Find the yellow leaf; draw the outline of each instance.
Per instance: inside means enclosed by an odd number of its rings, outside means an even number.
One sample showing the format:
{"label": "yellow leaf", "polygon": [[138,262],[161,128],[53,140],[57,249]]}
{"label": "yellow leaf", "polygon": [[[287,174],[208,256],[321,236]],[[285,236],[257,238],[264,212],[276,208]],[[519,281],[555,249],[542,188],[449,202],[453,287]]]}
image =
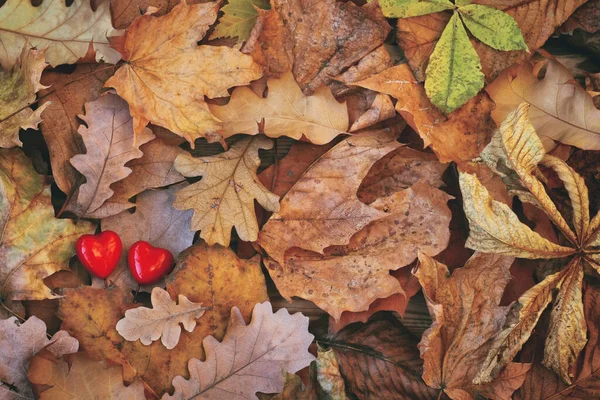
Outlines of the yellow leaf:
{"label": "yellow leaf", "polygon": [[179,155],[174,163],[176,170],[186,177],[203,176],[202,180],[177,192],[174,206],[181,210],[194,209],[191,227],[193,231],[200,230],[202,238],[210,245],[217,243],[226,246],[230,244],[231,230],[234,226],[238,235],[243,241],[255,241],[258,236],[258,225],[254,208],[255,200],[269,211],[279,211],[279,196],[270,192],[261,184],[256,175],[259,164],[258,149],[271,149],[272,141],[262,136],[245,138],[235,143],[227,152],[215,156],[195,158],[188,154]]}
{"label": "yellow leaf", "polygon": [[148,14],[136,18],[126,31],[119,48],[126,63],[106,83],[105,87],[114,87],[119,95],[129,103],[131,114],[134,120],[134,131],[138,135],[149,122],[164,127],[188,140],[192,146],[197,138],[204,137],[217,141],[221,138],[218,132],[222,124],[210,112],[203,96],[211,98],[229,96],[227,88],[243,85],[261,77],[261,68],[248,56],[230,47],[206,46],[197,46],[196,42],[202,39],[209,27],[216,19],[219,3],[208,3],[188,5],[184,1],[165,16],[155,17]]}
{"label": "yellow leaf", "polygon": [[299,140],[303,135],[311,142],[317,144],[326,144],[348,129],[349,118],[346,104],[337,101],[327,86],[321,86],[312,96],[305,96],[296,82],[291,72],[287,72],[279,79],[272,79],[268,81],[268,94],[266,98],[260,98],[250,89],[246,87],[235,88],[230,101],[226,106],[210,105],[210,110],[219,120],[223,121],[223,136],[227,137],[240,133],[244,133],[254,135],[259,133],[259,124],[264,120],[264,133],[270,137],[287,136]]}
{"label": "yellow leaf", "polygon": [[102,61],[114,64],[120,60],[120,54],[109,46],[109,37],[119,34],[112,26],[108,0],[100,2],[95,13],[91,8],[87,0],[74,0],[68,8],[65,1],[57,1],[45,0],[38,6],[33,6],[30,0],[8,0],[0,8],[0,63],[6,70],[15,64],[21,50],[25,45],[29,48],[47,49],[46,54],[46,60],[54,67],[60,64],[74,63],[80,58],[85,56],[91,44],[96,53],[96,61]]}
{"label": "yellow leaf", "polygon": [[37,174],[28,159],[20,149],[0,150],[0,231],[4,233],[0,239],[0,298],[11,300],[38,300],[56,297],[44,283],[43,279],[57,271],[68,268],[69,260],[75,253],[74,245],[79,235],[93,233],[95,226],[89,222],[81,221],[76,225],[71,220],[55,218],[51,199],[50,186],[44,184],[44,177]]}
{"label": "yellow leaf", "polygon": [[25,129],[29,128],[36,129],[41,120],[41,113],[50,103],[45,103],[34,111],[28,106],[36,100],[36,94],[39,90],[47,88],[39,83],[42,72],[46,66],[44,59],[45,50],[30,50],[23,48],[20,59],[12,70],[0,70],[0,147],[8,148],[22,145],[19,136],[19,128]]}
{"label": "yellow leaf", "polygon": [[574,253],[574,249],[554,244],[541,236],[520,222],[516,214],[505,204],[493,199],[486,188],[481,184],[475,175],[461,172],[459,178],[461,190],[463,197],[463,207],[468,220],[470,232],[465,246],[472,249],[489,253],[499,253],[516,257],[533,259],[540,258],[554,258],[565,257]]}

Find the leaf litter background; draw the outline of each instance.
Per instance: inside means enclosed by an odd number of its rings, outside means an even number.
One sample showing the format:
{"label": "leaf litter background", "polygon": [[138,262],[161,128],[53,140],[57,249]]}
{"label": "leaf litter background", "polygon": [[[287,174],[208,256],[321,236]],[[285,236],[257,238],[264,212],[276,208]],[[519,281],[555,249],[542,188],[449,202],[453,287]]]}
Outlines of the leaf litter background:
{"label": "leaf litter background", "polygon": [[[124,398],[225,398],[330,399],[527,399],[600,398],[598,344],[599,202],[600,96],[599,1],[473,2],[502,10],[515,19],[531,52],[499,52],[471,37],[485,76],[485,89],[449,115],[438,111],[429,100],[423,83],[429,58],[452,12],[386,20],[377,3],[304,0],[233,0],[228,3],[177,4],[160,1],[63,2],[7,0],[0,8],[2,84],[0,94],[0,179],[1,183],[0,309],[0,397],[9,399]],[[110,229],[121,234],[125,251],[138,239],[169,249],[176,257],[176,269],[159,283],[140,289],[128,274],[125,255],[107,282],[92,278],[72,256],[74,242],[81,234]],[[140,16],[149,6],[159,9],[152,15]]]}

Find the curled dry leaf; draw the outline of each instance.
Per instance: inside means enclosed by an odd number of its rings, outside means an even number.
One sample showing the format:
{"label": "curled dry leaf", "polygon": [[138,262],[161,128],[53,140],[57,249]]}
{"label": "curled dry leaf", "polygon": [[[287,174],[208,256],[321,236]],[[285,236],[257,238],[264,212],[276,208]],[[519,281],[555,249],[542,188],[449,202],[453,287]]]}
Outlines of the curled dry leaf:
{"label": "curled dry leaf", "polygon": [[76,224],[69,220],[55,218],[51,200],[50,185],[45,185],[44,177],[37,174],[31,165],[30,161],[20,149],[0,150],[0,229],[3,233],[0,243],[0,298],[10,300],[38,300],[56,297],[42,280],[55,272],[68,268],[68,261],[73,255],[75,242],[79,236],[93,232],[96,226],[83,220]]}
{"label": "curled dry leaf", "polygon": [[255,241],[258,236],[258,226],[254,206],[255,200],[268,211],[279,211],[279,197],[268,191],[261,183],[256,175],[260,161],[258,149],[271,149],[272,141],[262,136],[240,139],[227,152],[214,156],[195,158],[185,153],[177,157],[174,164],[177,171],[187,177],[203,176],[202,180],[178,191],[174,205],[179,210],[193,209],[192,230],[201,230],[200,236],[210,245],[217,243],[226,246],[230,243],[232,227],[235,227],[240,240]]}
{"label": "curled dry leaf", "polygon": [[114,36],[119,33],[112,27],[108,1],[101,2],[94,13],[86,0],[74,0],[68,8],[65,2],[55,1],[44,1],[36,7],[29,0],[8,0],[0,9],[0,42],[2,46],[0,53],[0,63],[5,69],[9,69],[15,64],[21,50],[24,46],[41,49],[47,48],[46,59],[53,67],[61,64],[74,63],[88,53],[88,49],[91,45],[96,53],[96,61],[102,61],[114,64],[120,59],[120,54],[109,46],[109,37]]}
{"label": "curled dry leaf", "polygon": [[237,306],[232,308],[230,321],[223,342],[218,342],[212,335],[203,339],[203,346],[206,352],[206,360],[190,359],[188,367],[190,374],[189,380],[177,375],[173,381],[175,391],[172,395],[164,394],[163,399],[183,400],[188,398],[211,399],[222,397],[223,393],[249,399],[255,398],[255,392],[272,393],[280,392],[283,388],[282,370],[293,373],[309,365],[314,358],[307,350],[315,337],[308,332],[308,318],[299,313],[290,315],[286,309],[280,309],[274,314],[270,303],[266,302],[255,306],[252,313],[252,322],[247,326]]}
{"label": "curled dry leaf", "polygon": [[25,46],[17,62],[11,70],[6,69],[0,70],[0,147],[8,148],[16,146],[22,146],[19,136],[19,129],[36,128],[41,121],[41,114],[48,105],[47,103],[39,107],[34,111],[28,106],[36,100],[36,93],[45,87],[40,82],[40,77],[47,64],[44,58],[45,50],[30,50]]}
{"label": "curled dry leaf", "polygon": [[390,96],[378,93],[369,107],[364,113],[360,115],[358,119],[354,121],[349,130],[349,132],[355,132],[364,129],[395,116],[396,112]]}
{"label": "curled dry leaf", "polygon": [[258,242],[273,259],[286,269],[284,258],[286,250],[296,247],[320,253],[328,246],[347,244],[353,235],[372,221],[384,217],[385,213],[358,200],[356,193],[358,187],[372,165],[379,159],[399,146],[393,135],[385,131],[377,131],[368,135],[351,137],[340,142],[313,164],[294,185],[281,201],[281,209],[271,217],[260,233]]}
{"label": "curled dry leaf", "polygon": [[[118,47],[126,63],[106,83],[106,87],[114,87],[119,95],[129,104],[136,136],[141,133],[149,122],[164,127],[188,140],[193,148],[196,139],[202,136],[219,141],[220,122],[210,113],[204,99],[205,95],[210,98],[230,96],[226,89],[235,86],[241,86],[261,77],[260,67],[249,57],[232,48],[213,46],[198,46],[196,42],[203,38],[210,25],[216,20],[219,2],[192,5],[182,2],[167,15],[160,17],[154,17],[148,14],[136,18],[128,28]],[[191,69],[190,64],[199,66]]]}
{"label": "curled dry leaf", "polygon": [[48,352],[44,351],[34,357],[32,361],[28,376],[32,383],[42,386],[44,389],[39,396],[40,400],[59,400],[98,399],[116,400],[120,399],[135,400],[145,400],[144,388],[140,381],[136,381],[128,386],[123,385],[122,367],[117,365],[111,365],[105,361],[92,361],[82,353],[78,353],[59,358]]}
{"label": "curled dry leaf", "polygon": [[268,90],[267,98],[260,98],[248,87],[235,88],[228,104],[224,106],[210,105],[210,110],[217,118],[223,122],[223,130],[222,135],[226,138],[239,133],[254,134],[263,133],[270,137],[287,136],[296,139],[300,139],[304,136],[314,144],[326,144],[348,129],[348,111],[345,103],[338,103],[327,87],[321,87],[312,96],[304,96],[290,71],[278,79],[267,80]]}
{"label": "curled dry leaf", "polygon": [[[127,255],[130,247],[139,240],[145,240],[154,246],[167,249],[177,258],[181,252],[191,245],[195,234],[190,228],[192,211],[181,211],[173,208],[172,204],[175,199],[175,193],[189,184],[183,183],[161,190],[149,190],[136,197],[135,212],[124,211],[114,216],[103,219],[101,223],[102,229],[116,232],[122,240],[123,250],[120,260],[116,268],[106,280],[117,286],[134,290],[151,291],[152,286],[163,286],[162,280],[150,286],[144,286],[138,289],[139,285],[130,274],[127,262]],[[103,286],[105,281],[94,277],[94,285]]]}
{"label": "curled dry leaf", "polygon": [[34,398],[33,392],[27,377],[31,358],[44,348],[58,357],[70,353],[75,353],[78,349],[79,345],[77,340],[64,331],[59,331],[49,340],[46,335],[46,326],[43,321],[33,316],[21,323],[14,317],[0,321],[0,356],[2,360],[0,367],[0,397],[5,400],[16,400],[26,398]]}
{"label": "curled dry leaf", "polygon": [[142,344],[149,345],[160,338],[163,345],[168,349],[173,349],[179,341],[181,333],[181,324],[188,332],[192,332],[196,324],[196,320],[204,314],[206,308],[199,304],[191,302],[184,295],[179,295],[177,302],[172,300],[168,292],[163,289],[156,287],[152,290],[151,299],[153,308],[139,307],[125,311],[125,317],[117,322],[116,328],[120,335],[129,341],[140,340]]}
{"label": "curled dry leaf", "polygon": [[477,253],[468,260],[464,267],[457,269],[451,276],[446,266],[421,253],[419,257],[420,264],[415,274],[422,286],[430,314],[433,320],[432,326],[425,332],[419,346],[424,365],[423,379],[430,387],[443,390],[452,399],[475,399],[477,395],[499,399],[510,399],[514,391],[520,387],[530,366],[525,364],[512,363],[493,381],[485,385],[475,385],[471,382],[478,372],[481,364],[487,356],[491,343],[490,339],[502,329],[505,319],[506,309],[499,304],[506,285],[511,277],[509,270],[514,258],[490,254]]}
{"label": "curled dry leaf", "polygon": [[65,209],[81,217],[93,218],[98,217],[95,213],[114,193],[110,186],[114,183],[125,178],[131,173],[131,169],[124,165],[129,161],[142,156],[139,146],[155,138],[150,129],[146,128],[134,139],[132,118],[129,112],[127,103],[113,93],[106,93],[94,101],[86,104],[86,116],[80,116],[88,127],[81,125],[78,131],[82,137],[87,150],[85,154],[78,154],[71,159],[71,164],[86,177],[86,182],[80,186],[66,204]]}
{"label": "curled dry leaf", "polygon": [[554,147],[552,140],[571,145],[587,150],[600,150],[600,110],[596,109],[592,97],[574,79],[568,70],[557,61],[549,58],[545,75],[542,79],[538,79],[537,75],[542,64],[535,65],[530,62],[525,62],[518,66],[504,71],[496,80],[486,87],[487,92],[497,105],[491,115],[498,124],[502,121],[522,102],[529,102],[532,106],[529,112],[531,123],[539,135],[550,140],[546,147]]}

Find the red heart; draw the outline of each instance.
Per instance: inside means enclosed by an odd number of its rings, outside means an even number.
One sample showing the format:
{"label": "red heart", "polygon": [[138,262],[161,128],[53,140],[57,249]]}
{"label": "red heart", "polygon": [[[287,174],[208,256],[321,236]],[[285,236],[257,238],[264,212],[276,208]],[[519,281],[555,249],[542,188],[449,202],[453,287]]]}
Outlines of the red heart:
{"label": "red heart", "polygon": [[172,270],[174,266],[174,260],[173,256],[169,250],[152,246],[147,241],[138,241],[130,247],[128,255],[128,261],[130,270],[132,275],[137,282],[142,285],[150,284],[158,281]]}
{"label": "red heart", "polygon": [[76,252],[80,261],[89,272],[102,279],[106,278],[113,272],[117,265],[121,256],[122,248],[122,243],[118,234],[112,231],[105,231],[95,235],[90,234],[81,236],[76,242]]}

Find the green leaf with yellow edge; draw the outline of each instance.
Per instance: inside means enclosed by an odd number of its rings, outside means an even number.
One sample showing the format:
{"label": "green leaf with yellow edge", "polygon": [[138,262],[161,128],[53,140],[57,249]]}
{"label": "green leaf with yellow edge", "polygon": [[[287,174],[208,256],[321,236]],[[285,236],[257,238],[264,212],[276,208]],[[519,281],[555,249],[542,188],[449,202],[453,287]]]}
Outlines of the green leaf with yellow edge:
{"label": "green leaf with yellow edge", "polygon": [[457,8],[462,20],[471,33],[478,39],[489,46],[497,50],[505,51],[516,50],[527,50],[528,48],[520,29],[513,17],[502,11],[486,6],[475,4],[470,4]]}
{"label": "green leaf with yellow edge", "polygon": [[481,64],[478,56],[457,13],[454,13],[444,30],[430,58],[426,73],[425,88],[427,95],[435,106],[445,113],[449,113],[457,109],[478,93],[484,87],[484,75],[481,71]]}
{"label": "green leaf with yellow edge", "polygon": [[405,18],[419,16],[456,8],[454,4],[448,0],[380,0],[379,3],[384,15],[389,18]]}
{"label": "green leaf with yellow edge", "polygon": [[237,37],[239,42],[247,40],[254,25],[257,19],[258,15],[256,8],[265,9],[270,9],[270,4],[268,0],[229,0],[228,4],[221,8],[223,15],[219,20],[218,24],[210,37],[212,39],[230,37]]}
{"label": "green leaf with yellow edge", "polygon": [[44,177],[37,174],[30,161],[19,148],[11,150],[0,150],[0,231],[2,235],[0,239],[0,299],[13,300],[38,300],[56,297],[44,283],[43,279],[59,270],[68,269],[69,260],[75,253],[74,245],[79,236],[94,232],[95,226],[87,221],[79,221],[76,225],[72,220],[55,218],[54,211],[51,201],[50,185],[45,184]]}
{"label": "green leaf with yellow edge", "polygon": [[18,63],[10,70],[0,70],[0,147],[8,148],[22,145],[19,136],[19,128],[25,129],[29,128],[36,129],[41,120],[41,112],[51,103],[45,103],[34,111],[28,106],[36,100],[36,92],[47,87],[40,84],[40,79],[42,72],[46,66],[45,57],[45,50],[28,50],[24,48]]}

